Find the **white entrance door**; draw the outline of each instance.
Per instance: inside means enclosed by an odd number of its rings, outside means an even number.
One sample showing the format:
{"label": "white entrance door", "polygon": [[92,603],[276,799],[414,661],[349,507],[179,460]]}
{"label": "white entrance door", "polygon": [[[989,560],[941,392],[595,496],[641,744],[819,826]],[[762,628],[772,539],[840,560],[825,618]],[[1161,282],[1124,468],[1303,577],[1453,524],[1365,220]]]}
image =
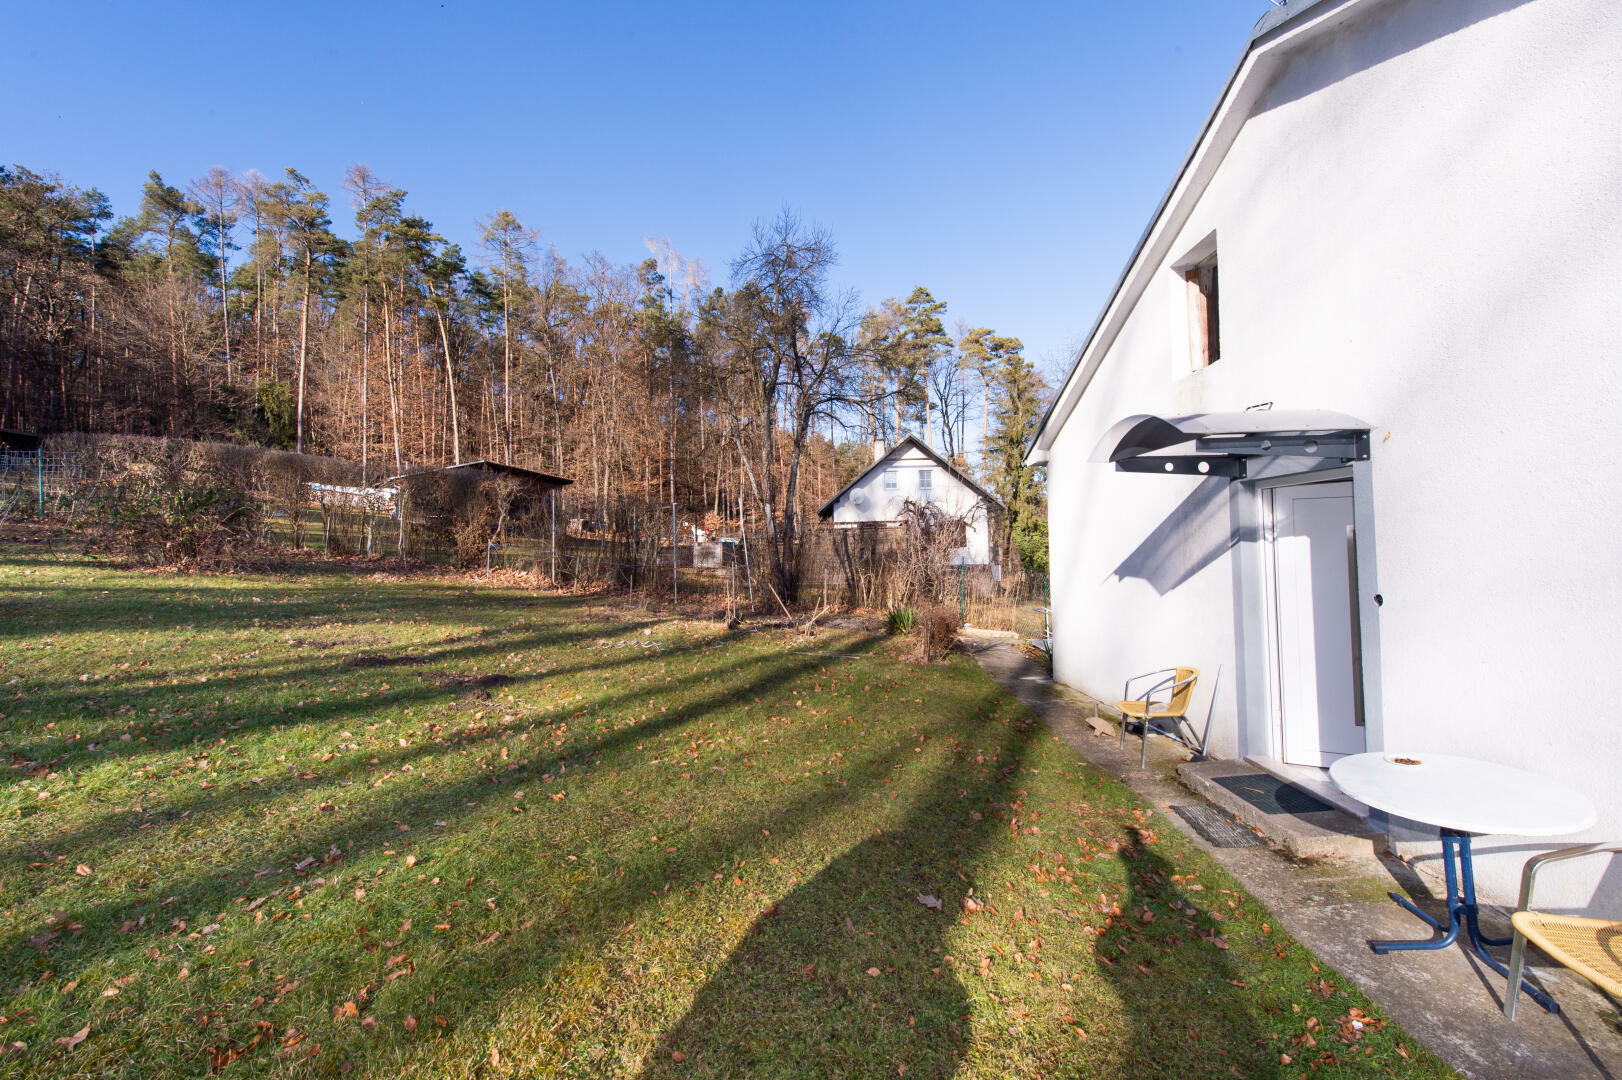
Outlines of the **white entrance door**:
{"label": "white entrance door", "polygon": [[1341,481],[1278,487],[1272,490],[1274,537],[1273,545],[1278,694],[1282,759],[1287,763],[1325,768],[1339,757],[1365,751],[1353,584],[1356,564],[1351,483]]}

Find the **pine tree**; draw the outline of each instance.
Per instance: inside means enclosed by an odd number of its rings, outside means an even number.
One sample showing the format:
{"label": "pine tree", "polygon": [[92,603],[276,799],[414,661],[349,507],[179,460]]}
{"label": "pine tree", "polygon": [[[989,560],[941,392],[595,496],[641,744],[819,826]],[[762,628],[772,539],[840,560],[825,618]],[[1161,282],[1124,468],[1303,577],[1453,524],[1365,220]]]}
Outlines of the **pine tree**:
{"label": "pine tree", "polygon": [[951,343],[942,321],[947,305],[934,299],[928,289],[918,286],[905,301],[887,299],[880,308],[869,312],[862,325],[865,347],[873,353],[890,387],[888,392],[895,419],[894,435],[898,438],[904,433],[909,419],[915,419],[921,407],[926,443],[933,444],[933,417],[928,390],[931,372],[950,351]]}
{"label": "pine tree", "polygon": [[273,211],[288,235],[295,258],[295,271],[301,286],[300,322],[296,406],[296,451],[302,453],[305,439],[305,405],[309,344],[310,311],[312,294],[325,279],[332,259],[338,252],[340,243],[330,229],[331,221],[327,214],[328,196],[315,188],[308,178],[289,166],[286,170],[286,180],[273,186]]}
{"label": "pine tree", "polygon": [[501,325],[504,367],[502,394],[504,415],[503,438],[504,460],[512,464],[515,443],[513,409],[513,338],[511,325],[515,286],[520,286],[527,280],[528,262],[536,245],[537,237],[510,211],[502,209],[481,226],[481,239],[486,252],[492,259],[491,269],[499,283],[501,306]]}
{"label": "pine tree", "polygon": [[1039,424],[1047,393],[1046,382],[1023,354],[1023,344],[1016,338],[988,335],[982,340],[994,364],[992,415],[994,420],[985,464],[990,485],[1008,510],[1004,523],[1004,545],[1019,552],[1022,564],[1035,569],[1046,569],[1045,500],[1040,473],[1024,463],[1026,450]]}
{"label": "pine tree", "polygon": [[216,166],[190,185],[189,194],[194,207],[198,238],[204,254],[214,262],[220,289],[220,316],[227,385],[232,382],[232,366],[229,303],[229,252],[238,248],[232,240],[232,232],[238,220],[236,212],[237,186],[227,169]]}

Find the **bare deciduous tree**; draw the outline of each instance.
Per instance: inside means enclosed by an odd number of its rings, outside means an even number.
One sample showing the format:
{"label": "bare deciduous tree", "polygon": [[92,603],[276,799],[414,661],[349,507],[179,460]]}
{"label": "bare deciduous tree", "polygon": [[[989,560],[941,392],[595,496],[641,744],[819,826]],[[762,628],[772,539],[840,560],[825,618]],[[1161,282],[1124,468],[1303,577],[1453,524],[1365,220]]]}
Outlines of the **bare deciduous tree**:
{"label": "bare deciduous tree", "polygon": [[722,413],[748,484],[760,508],[777,588],[786,601],[797,599],[803,555],[799,489],[803,459],[815,423],[838,416],[855,401],[851,344],[861,319],[854,294],[835,292],[829,276],[838,258],[829,232],[804,222],[787,208],[770,221],[756,223],[750,244],[734,263],[735,292],[723,306],[718,394],[730,405]]}

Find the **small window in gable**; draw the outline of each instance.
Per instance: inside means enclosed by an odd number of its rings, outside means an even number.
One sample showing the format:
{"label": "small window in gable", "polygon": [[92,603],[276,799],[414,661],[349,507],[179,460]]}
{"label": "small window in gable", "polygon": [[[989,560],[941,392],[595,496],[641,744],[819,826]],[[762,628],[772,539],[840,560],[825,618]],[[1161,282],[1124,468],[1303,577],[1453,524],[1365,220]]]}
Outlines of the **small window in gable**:
{"label": "small window in gable", "polygon": [[920,469],[918,472],[918,488],[922,491],[928,491],[932,489],[932,469]]}
{"label": "small window in gable", "polygon": [[884,478],[883,485],[885,490],[896,490],[898,487],[898,477],[897,470],[889,469],[884,472]]}
{"label": "small window in gable", "polygon": [[1191,363],[1195,369],[1204,368],[1221,358],[1218,271],[1217,257],[1214,251],[1208,257],[1182,271],[1186,283]]}

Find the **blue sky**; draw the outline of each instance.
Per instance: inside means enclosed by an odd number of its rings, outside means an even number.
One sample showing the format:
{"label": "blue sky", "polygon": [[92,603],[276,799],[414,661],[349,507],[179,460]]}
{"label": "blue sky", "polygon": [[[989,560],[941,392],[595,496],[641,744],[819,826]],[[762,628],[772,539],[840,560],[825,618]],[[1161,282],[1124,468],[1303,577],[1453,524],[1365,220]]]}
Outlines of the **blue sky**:
{"label": "blue sky", "polygon": [[389,4],[13,3],[0,49],[0,86],[12,106],[0,120],[0,158],[108,192],[119,215],[134,212],[149,168],[180,185],[216,164],[275,177],[292,164],[330,193],[341,224],[350,212],[340,184],[345,166],[360,161],[409,193],[408,206],[473,253],[477,219],[509,207],[572,261],[593,250],[621,263],[645,257],[644,237],[665,237],[722,282],[753,221],[787,205],[832,230],[842,255],[838,278],[870,304],[927,285],[957,319],[1023,338],[1033,359],[1061,369],[1085,333],[1268,0],[1177,0],[1148,4],[633,4],[507,5],[410,0]]}

